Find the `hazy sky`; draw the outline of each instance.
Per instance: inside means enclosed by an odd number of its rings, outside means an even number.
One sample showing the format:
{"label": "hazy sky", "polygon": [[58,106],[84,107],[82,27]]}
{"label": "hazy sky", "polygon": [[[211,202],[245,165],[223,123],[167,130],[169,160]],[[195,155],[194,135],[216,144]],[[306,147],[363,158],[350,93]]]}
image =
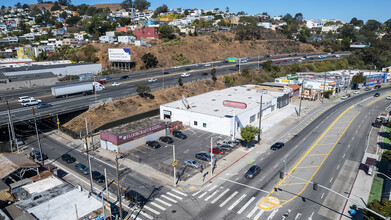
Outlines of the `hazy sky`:
{"label": "hazy sky", "polygon": [[[179,7],[186,8],[193,8],[212,9],[216,8],[225,9],[227,6],[233,12],[243,11],[249,14],[255,14],[265,12],[272,16],[283,15],[290,12],[293,16],[297,13],[301,12],[305,19],[318,19],[322,18],[337,19],[343,20],[349,22],[352,17],[356,17],[365,21],[369,19],[374,19],[383,22],[391,18],[391,0],[306,0],[227,0],[169,0],[161,1],[157,0],[149,0],[151,3],[151,9],[155,9],[165,3],[169,8],[175,8]],[[72,0],[72,4],[80,4],[84,3],[89,5],[103,3],[118,3],[122,0]],[[13,6],[18,2],[30,4],[36,3],[36,0],[1,0],[0,5]]]}

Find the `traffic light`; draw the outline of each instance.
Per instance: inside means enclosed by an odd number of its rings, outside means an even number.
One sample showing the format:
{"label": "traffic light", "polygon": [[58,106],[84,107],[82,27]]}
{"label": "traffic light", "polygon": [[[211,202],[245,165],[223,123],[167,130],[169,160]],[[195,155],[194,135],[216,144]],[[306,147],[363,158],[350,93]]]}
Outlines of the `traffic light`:
{"label": "traffic light", "polygon": [[279,174],[280,179],[283,179],[284,178],[284,174],[281,170]]}
{"label": "traffic light", "polygon": [[318,183],[316,182],[314,182],[313,185],[313,190],[317,191],[318,187]]}

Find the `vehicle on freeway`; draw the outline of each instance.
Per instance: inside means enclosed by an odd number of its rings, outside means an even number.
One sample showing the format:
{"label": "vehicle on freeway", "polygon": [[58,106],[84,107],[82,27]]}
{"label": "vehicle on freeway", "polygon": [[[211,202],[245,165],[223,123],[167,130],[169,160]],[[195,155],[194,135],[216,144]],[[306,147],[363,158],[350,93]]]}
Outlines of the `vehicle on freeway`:
{"label": "vehicle on freeway", "polygon": [[208,67],[212,65],[209,63],[207,63],[203,66]]}
{"label": "vehicle on freeway", "polygon": [[209,74],[205,72],[204,73],[203,71],[202,76],[207,76]]}
{"label": "vehicle on freeway", "polygon": [[355,90],[354,93],[355,94],[360,94],[360,91],[359,90]]}
{"label": "vehicle on freeway", "polygon": [[106,84],[108,82],[104,79],[102,79],[97,82],[101,84]]}
{"label": "vehicle on freeway", "polygon": [[258,165],[254,165],[252,166],[251,166],[245,174],[245,177],[248,179],[252,179],[257,175],[259,174],[261,169],[260,168]]}
{"label": "vehicle on freeway", "polygon": [[276,150],[281,148],[284,147],[284,143],[280,142],[277,142],[273,144],[270,148],[272,150]]}
{"label": "vehicle on freeway", "polygon": [[101,183],[105,182],[105,176],[100,173],[101,172],[96,171],[92,171],[92,179],[97,182]]}
{"label": "vehicle on freeway", "polygon": [[147,81],[150,83],[152,83],[157,81],[157,79],[156,78],[152,78]]}
{"label": "vehicle on freeway", "polygon": [[37,150],[34,149],[30,151],[30,158],[35,159],[39,161],[43,161],[42,160],[43,157],[43,160],[47,160],[48,158],[48,156],[44,154],[43,153],[41,158],[41,156],[40,152]]}
{"label": "vehicle on freeway", "polygon": [[366,91],[370,91],[372,89],[370,87],[366,87],[365,90]]}
{"label": "vehicle on freeway", "polygon": [[198,161],[191,159],[187,159],[189,160],[185,160],[184,163],[186,165],[193,168],[197,168],[196,169],[201,167],[201,164],[197,162]]}
{"label": "vehicle on freeway", "polygon": [[190,73],[182,73],[181,76],[182,78],[187,77],[191,76],[190,75]]}
{"label": "vehicle on freeway", "polygon": [[161,146],[159,142],[155,141],[147,141],[146,144],[151,147],[157,149],[155,148],[160,148]]}
{"label": "vehicle on freeway", "polygon": [[287,62],[287,60],[283,60],[283,62]]}
{"label": "vehicle on freeway", "polygon": [[301,57],[300,60],[305,60],[306,58],[305,57]]}
{"label": "vehicle on freeway", "polygon": [[221,62],[225,63],[228,63],[228,60],[224,60]]}
{"label": "vehicle on freeway", "polygon": [[165,143],[169,143],[170,144],[174,142],[174,141],[171,137],[167,136],[163,136],[159,138],[160,141]]}
{"label": "vehicle on freeway", "polygon": [[41,103],[36,100],[31,100],[27,102],[23,102],[20,104],[24,107],[36,105],[40,104],[38,103]]}
{"label": "vehicle on freeway", "polygon": [[162,74],[166,75],[170,73],[169,72],[165,72]]}
{"label": "vehicle on freeway", "polygon": [[340,57],[343,55],[337,55],[339,54],[335,55],[335,57],[339,58]]}
{"label": "vehicle on freeway", "polygon": [[241,60],[242,63],[247,63],[248,60],[246,59]]}
{"label": "vehicle on freeway", "polygon": [[121,80],[128,79],[130,77],[128,75],[124,75],[120,77]]}
{"label": "vehicle on freeway", "polygon": [[258,58],[258,61],[262,61],[261,57],[259,60]]}
{"label": "vehicle on freeway", "polygon": [[111,84],[113,85],[111,86],[118,86],[122,83],[115,82]]}
{"label": "vehicle on freeway", "polygon": [[374,97],[379,97],[380,95],[380,93],[376,93],[375,92]]}
{"label": "vehicle on freeway", "polygon": [[343,96],[340,98],[343,100],[350,98],[352,96],[349,94],[347,94]]}
{"label": "vehicle on freeway", "polygon": [[90,174],[89,173],[89,168],[83,164],[79,163],[78,162],[75,166],[76,170],[80,173],[84,175]]}
{"label": "vehicle on freeway", "polygon": [[211,160],[211,156],[207,153],[204,153],[203,152],[195,154],[195,158],[200,160],[209,161]]}
{"label": "vehicle on freeway", "polygon": [[[218,147],[214,147],[213,150],[213,154],[218,154],[222,155],[225,154],[225,151],[222,149]],[[210,154],[211,150],[209,147],[209,152]]]}
{"label": "vehicle on freeway", "polygon": [[318,56],[319,59],[323,59],[325,57],[321,55]]}
{"label": "vehicle on freeway", "polygon": [[187,137],[184,133],[178,130],[174,130],[172,133],[173,136],[181,139],[186,139]]}
{"label": "vehicle on freeway", "polygon": [[105,77],[104,80],[111,80],[113,78],[111,77]]}
{"label": "vehicle on freeway", "polygon": [[125,198],[133,204],[141,208],[142,207],[146,204],[148,200],[143,196],[139,193],[133,190],[129,190],[125,192]]}
{"label": "vehicle on freeway", "polygon": [[280,57],[276,56],[275,55],[274,59],[278,59]]}
{"label": "vehicle on freeway", "polygon": [[192,69],[188,67],[184,69],[186,70],[184,71],[190,71]]}
{"label": "vehicle on freeway", "polygon": [[221,65],[220,64],[216,64],[215,67],[220,67]]}
{"label": "vehicle on freeway", "polygon": [[381,85],[376,85],[375,84],[374,89],[378,89],[381,88]]}
{"label": "vehicle on freeway", "polygon": [[24,102],[27,102],[31,99],[33,99],[33,97],[27,96],[22,96],[18,98],[18,102],[22,102],[20,103]]}
{"label": "vehicle on freeway", "polygon": [[180,66],[176,66],[174,67],[173,68],[177,69],[182,67]]}
{"label": "vehicle on freeway", "polygon": [[86,83],[81,83],[66,85],[54,87],[51,88],[52,95],[57,98],[58,97],[66,97],[69,95],[80,94],[85,92],[92,91],[91,92],[104,90],[105,88],[101,83],[97,82],[84,82]]}
{"label": "vehicle on freeway", "polygon": [[76,160],[74,157],[69,154],[66,153],[61,156],[62,160],[63,160],[69,164],[72,163],[74,163]]}
{"label": "vehicle on freeway", "polygon": [[51,107],[52,105],[48,103],[40,102],[37,107],[38,109]]}
{"label": "vehicle on freeway", "polygon": [[391,96],[387,96],[386,98],[387,100],[391,100]]}

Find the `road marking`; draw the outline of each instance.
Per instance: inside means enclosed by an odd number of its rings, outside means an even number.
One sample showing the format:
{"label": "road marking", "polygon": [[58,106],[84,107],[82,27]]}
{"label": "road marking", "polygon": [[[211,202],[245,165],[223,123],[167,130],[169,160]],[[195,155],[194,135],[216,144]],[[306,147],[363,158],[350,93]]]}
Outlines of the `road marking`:
{"label": "road marking", "polygon": [[216,185],[215,185],[209,189],[208,192],[209,192],[216,188],[218,186]]}
{"label": "road marking", "polygon": [[136,219],[136,216],[138,220],[143,220],[134,214],[131,214],[131,217],[134,219]]}
{"label": "road marking", "polygon": [[230,182],[243,186],[257,190],[263,192],[267,193],[269,192],[261,189],[259,189],[255,187],[244,184],[234,181],[220,177],[218,178],[229,182]]}
{"label": "road marking", "polygon": [[349,149],[351,145],[349,143],[348,147]]}
{"label": "road marking", "polygon": [[346,155],[346,152],[343,156],[344,159]]}
{"label": "road marking", "polygon": [[299,219],[302,214],[300,213],[298,213],[295,218],[295,220]]}
{"label": "road marking", "polygon": [[338,170],[340,166],[339,164],[336,169]]}
{"label": "road marking", "polygon": [[274,167],[275,169],[278,165],[278,162]]}
{"label": "road marking", "polygon": [[259,180],[262,181],[265,177],[264,176]]}
{"label": "road marking", "polygon": [[[247,218],[249,218],[258,210],[259,210],[257,206],[255,206],[251,212],[247,215]],[[263,214],[264,210],[263,209],[260,210]]]}
{"label": "road marking", "polygon": [[177,201],[165,195],[162,195],[162,197],[172,202],[177,203]]}
{"label": "road marking", "polygon": [[198,197],[200,199],[206,195],[208,193],[206,192],[205,192]]}
{"label": "road marking", "polygon": [[164,201],[159,198],[156,198],[155,201],[158,201],[163,204],[170,207],[173,206],[171,204]]}
{"label": "road marking", "polygon": [[312,219],[314,212],[312,212],[311,216],[308,218]]}
{"label": "road marking", "polygon": [[271,220],[275,215],[278,211],[280,209],[277,209],[273,210],[273,211],[269,216],[267,219],[267,220]]}
{"label": "road marking", "polygon": [[172,193],[168,192],[167,193],[167,194],[180,200],[184,199],[183,198],[176,195]]}
{"label": "road marking", "polygon": [[221,207],[222,207],[232,199],[238,192],[236,190],[232,195],[227,198],[224,202],[219,205]]}
{"label": "road marking", "polygon": [[209,196],[205,198],[205,201],[207,201],[216,195],[219,191],[220,190],[217,190],[214,192]]}
{"label": "road marking", "polygon": [[193,196],[193,197],[197,195],[203,191],[201,190],[197,192],[191,195]]}
{"label": "road marking", "polygon": [[167,209],[159,205],[154,202],[149,203],[160,209],[164,211],[165,210]]}
{"label": "road marking", "polygon": [[146,206],[142,207],[152,212],[157,215],[161,215],[159,214],[161,213],[153,209],[148,206]]}
{"label": "road marking", "polygon": [[[141,209],[140,213],[149,219],[153,220],[151,219],[153,219],[153,217],[146,213],[142,210]],[[138,217],[137,219],[139,219]]]}
{"label": "road marking", "polygon": [[321,199],[322,199],[325,193],[323,193],[321,197]]}
{"label": "road marking", "polygon": [[214,204],[216,202],[230,190],[228,189],[226,189],[226,190],[213,200],[212,201],[211,203]]}
{"label": "road marking", "polygon": [[[255,216],[253,220],[256,220],[263,214],[264,210],[260,210],[256,216]],[[248,216],[247,215],[247,217],[248,217]]]}
{"label": "road marking", "polygon": [[172,189],[172,191],[173,191],[184,196],[186,196],[188,195],[184,193],[179,191],[180,190]]}
{"label": "road marking", "polygon": [[247,207],[248,206],[249,206],[254,199],[255,201],[255,197],[252,197],[238,212],[236,213],[241,214]]}
{"label": "road marking", "polygon": [[246,194],[243,194],[240,198],[233,203],[233,204],[227,209],[231,211],[234,207],[246,197]]}
{"label": "road marking", "polygon": [[331,183],[333,179],[333,178],[332,176],[329,182]]}

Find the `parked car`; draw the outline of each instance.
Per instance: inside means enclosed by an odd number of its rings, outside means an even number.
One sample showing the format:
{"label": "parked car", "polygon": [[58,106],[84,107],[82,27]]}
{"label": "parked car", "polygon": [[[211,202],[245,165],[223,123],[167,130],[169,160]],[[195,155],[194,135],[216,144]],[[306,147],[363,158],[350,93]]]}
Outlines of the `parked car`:
{"label": "parked car", "polygon": [[101,172],[96,171],[92,171],[92,179],[97,182],[101,183],[105,182],[105,176],[100,173]]}
{"label": "parked car", "polygon": [[222,141],[218,141],[217,144],[218,145],[228,145],[232,147],[236,146],[239,142],[238,140],[230,141],[232,140],[226,139]]}
{"label": "parked car", "polygon": [[372,89],[370,87],[366,87],[365,90],[366,91],[370,91]]}
{"label": "parked car", "polygon": [[376,93],[375,92],[374,97],[379,97],[380,95],[380,93]]}
{"label": "parked car", "polygon": [[120,77],[121,80],[126,79],[130,78],[129,77],[128,75],[124,75]]}
{"label": "parked car", "polygon": [[355,94],[360,94],[360,91],[359,90],[355,90],[354,93]]}
{"label": "parked car", "polygon": [[191,76],[190,75],[190,73],[182,73],[181,76],[183,78]]}
{"label": "parked car", "polygon": [[133,190],[130,190],[125,192],[125,199],[126,199],[137,206],[141,208],[142,207],[147,203],[147,199],[139,193]]}
{"label": "parked car", "polygon": [[184,133],[178,130],[174,130],[172,133],[174,137],[176,137],[182,139],[186,139],[187,137]]}
{"label": "parked car", "polygon": [[46,160],[48,159],[48,156],[44,154],[42,154],[42,158],[40,152],[38,150],[32,149],[34,150],[30,151],[30,158],[34,159],[35,161],[35,159],[39,161]]}
{"label": "parked car", "polygon": [[160,148],[161,146],[159,142],[155,141],[147,141],[146,144],[151,147],[157,149],[155,148]]}
{"label": "parked car", "polygon": [[156,78],[152,78],[147,81],[150,83],[152,83],[157,81],[157,79]]}
{"label": "parked car", "polygon": [[115,82],[111,84],[113,85],[111,86],[118,86],[122,83]]}
{"label": "parked car", "polygon": [[340,98],[343,100],[350,98],[352,96],[349,94],[347,94],[343,96]]}
{"label": "parked car", "polygon": [[272,150],[276,150],[281,148],[284,147],[284,143],[278,142],[274,143],[270,148]]}
{"label": "parked car", "polygon": [[243,63],[247,63],[247,59],[244,59],[240,61]]}
{"label": "parked car", "polygon": [[275,55],[274,59],[278,59],[280,57],[276,56]]}
{"label": "parked car", "polygon": [[76,160],[74,157],[69,154],[65,153],[67,154],[63,154],[61,158],[63,159],[61,160],[63,160],[69,164],[75,162]]}
{"label": "parked car", "polygon": [[255,177],[255,176],[259,174],[261,169],[260,168],[258,165],[255,165],[251,166],[245,174],[245,176],[247,179],[251,179]]}
{"label": "parked car", "polygon": [[51,107],[52,105],[48,103],[41,102],[40,104],[39,102],[37,107],[38,109]]}
{"label": "parked car", "polygon": [[375,84],[374,89],[378,89],[381,88],[381,85],[376,85]]}
{"label": "parked car", "polygon": [[76,170],[80,173],[84,175],[90,174],[89,173],[89,168],[86,166],[80,163],[77,163],[75,166]]}
{"label": "parked car", "polygon": [[391,100],[391,96],[387,96],[386,98],[387,100]]}
{"label": "parked car", "polygon": [[186,165],[193,168],[197,168],[196,169],[201,167],[201,164],[196,161],[197,160],[190,159],[189,160],[185,160],[184,163]]}
{"label": "parked car", "polygon": [[287,62],[287,60],[283,60],[283,62]]}
{"label": "parked car", "polygon": [[223,145],[218,145],[218,147],[224,151],[231,151],[232,150],[232,146],[231,146],[227,144],[221,144]]}
{"label": "parked car", "polygon": [[174,142],[174,141],[171,137],[167,136],[163,136],[159,138],[160,141],[165,143],[169,143],[170,144]]}
{"label": "parked car", "polygon": [[198,159],[206,161],[210,161],[211,160],[211,156],[207,153],[197,153],[196,155],[195,153],[195,158]]}
{"label": "parked car", "polygon": [[17,139],[17,145],[19,146],[23,146],[25,144],[23,140],[19,139]]}
{"label": "parked car", "polygon": [[[222,149],[218,147],[214,147],[213,150],[213,154],[218,154],[222,155],[225,154],[225,151]],[[209,152],[210,154],[211,150],[209,147]]]}

